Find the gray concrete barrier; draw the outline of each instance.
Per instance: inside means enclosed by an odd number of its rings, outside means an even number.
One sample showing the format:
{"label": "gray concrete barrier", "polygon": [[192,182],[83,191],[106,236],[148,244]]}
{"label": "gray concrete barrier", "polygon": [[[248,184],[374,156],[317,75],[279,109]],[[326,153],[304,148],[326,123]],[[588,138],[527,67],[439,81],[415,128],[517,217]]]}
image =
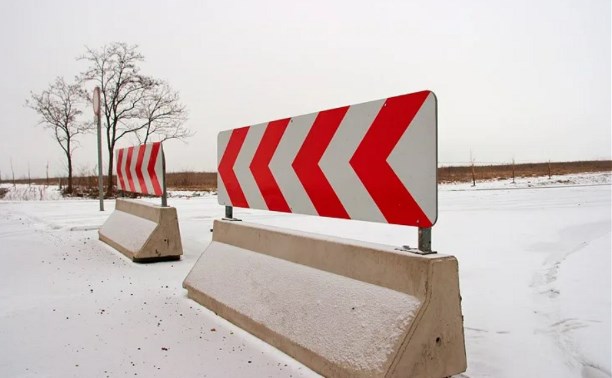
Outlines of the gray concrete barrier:
{"label": "gray concrete barrier", "polygon": [[99,230],[99,239],[105,242],[136,262],[144,262],[179,259],[183,252],[176,208],[170,207],[162,207],[152,204],[136,200],[116,199],[115,210]]}
{"label": "gray concrete barrier", "polygon": [[454,257],[436,254],[423,256],[396,250],[392,247],[239,222],[215,221],[212,241],[183,282],[189,297],[226,319],[286,353],[322,375],[337,377],[446,377],[466,371],[466,360],[457,261]]}

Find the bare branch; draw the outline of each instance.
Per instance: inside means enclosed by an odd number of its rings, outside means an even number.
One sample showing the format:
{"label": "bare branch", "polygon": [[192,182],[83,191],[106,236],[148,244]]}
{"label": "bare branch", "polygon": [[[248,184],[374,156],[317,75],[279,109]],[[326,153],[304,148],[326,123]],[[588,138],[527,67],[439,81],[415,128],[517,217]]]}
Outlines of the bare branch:
{"label": "bare branch", "polygon": [[180,98],[178,92],[174,91],[166,82],[160,82],[145,94],[139,110],[139,117],[144,120],[145,127],[141,128],[137,134],[138,141],[145,143],[152,139],[159,141],[164,141],[172,139],[179,139],[184,140],[194,134],[183,125],[187,120],[188,115],[185,107],[180,102]]}

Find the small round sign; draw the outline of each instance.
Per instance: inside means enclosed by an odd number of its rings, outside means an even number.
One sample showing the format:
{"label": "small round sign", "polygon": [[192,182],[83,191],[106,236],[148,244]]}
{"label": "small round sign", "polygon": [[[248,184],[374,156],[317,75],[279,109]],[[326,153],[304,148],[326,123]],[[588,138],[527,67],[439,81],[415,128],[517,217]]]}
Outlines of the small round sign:
{"label": "small round sign", "polygon": [[93,105],[94,115],[99,116],[100,114],[100,89],[99,87],[95,87],[93,95]]}

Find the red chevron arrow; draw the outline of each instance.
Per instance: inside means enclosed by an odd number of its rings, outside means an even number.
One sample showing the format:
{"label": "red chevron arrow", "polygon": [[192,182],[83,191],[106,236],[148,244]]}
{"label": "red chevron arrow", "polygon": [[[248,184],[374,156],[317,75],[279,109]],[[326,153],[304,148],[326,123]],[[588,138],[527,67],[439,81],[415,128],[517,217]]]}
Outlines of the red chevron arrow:
{"label": "red chevron arrow", "polygon": [[244,127],[233,130],[224,153],[219,164],[218,171],[225,186],[228,195],[233,206],[242,207],[249,207],[248,203],[237,178],[233,170],[233,167],[243,144],[249,129],[249,127]]}
{"label": "red chevron arrow", "polygon": [[289,207],[269,167],[270,162],[290,120],[288,117],[287,119],[272,121],[267,126],[249,167],[269,210],[287,212],[291,212]]}
{"label": "red chevron arrow", "polygon": [[347,212],[318,164],[346,113],[349,107],[348,106],[319,112],[311,128],[295,158],[292,164],[293,168],[315,208],[319,215],[340,218],[350,218]]}
{"label": "red chevron arrow", "polygon": [[350,160],[351,165],[372,198],[388,222],[396,224],[417,224],[421,227],[430,227],[431,223],[388,163],[387,159],[410,124],[429,94],[429,90],[387,99],[385,103]]}
{"label": "red chevron arrow", "polygon": [[134,147],[129,147],[128,150],[126,162],[126,174],[129,187],[131,192],[135,192],[135,188],[131,173],[131,163]]}
{"label": "red chevron arrow", "polygon": [[120,190],[124,190],[125,191],[127,189],[126,184],[124,178],[123,165],[123,161],[124,149],[119,149],[118,151],[117,166],[117,170],[118,186],[120,186]]}
{"label": "red chevron arrow", "polygon": [[155,171],[155,165],[160,149],[162,143],[158,142],[153,144],[147,169],[154,189],[154,194],[159,196],[163,195],[163,191],[160,185],[160,183]]}
{"label": "red chevron arrow", "polygon": [[136,174],[140,187],[140,191],[144,194],[148,194],[148,193],[142,169],[143,169],[143,164],[145,149],[144,147],[140,147],[142,148],[138,148],[138,153],[136,167]]}

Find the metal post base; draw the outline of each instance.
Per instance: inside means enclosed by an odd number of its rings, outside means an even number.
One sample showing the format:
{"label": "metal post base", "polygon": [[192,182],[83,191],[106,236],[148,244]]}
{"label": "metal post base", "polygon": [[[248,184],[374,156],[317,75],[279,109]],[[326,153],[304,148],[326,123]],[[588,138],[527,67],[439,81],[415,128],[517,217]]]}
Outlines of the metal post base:
{"label": "metal post base", "polygon": [[234,218],[233,215],[233,207],[231,206],[225,206],[225,217],[222,218],[222,220],[231,221],[241,221],[241,219]]}
{"label": "metal post base", "polygon": [[412,253],[420,255],[424,255],[437,254],[437,252],[435,251],[423,251],[419,249],[415,248],[411,248],[410,246],[406,245],[394,249],[395,250]]}
{"label": "metal post base", "polygon": [[418,254],[422,255],[426,255],[438,253],[436,251],[432,251],[431,246],[431,228],[418,228],[418,248],[412,248],[406,245],[395,249],[398,250]]}

